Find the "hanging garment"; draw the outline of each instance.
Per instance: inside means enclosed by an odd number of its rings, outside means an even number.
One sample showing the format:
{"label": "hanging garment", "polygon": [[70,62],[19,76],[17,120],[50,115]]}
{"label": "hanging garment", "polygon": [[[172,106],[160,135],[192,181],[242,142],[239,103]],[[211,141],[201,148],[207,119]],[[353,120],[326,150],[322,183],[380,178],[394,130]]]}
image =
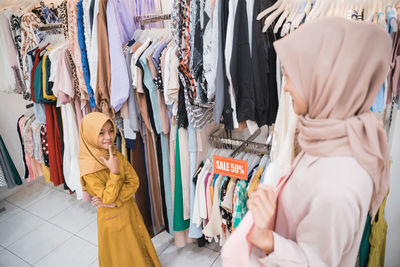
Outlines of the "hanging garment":
{"label": "hanging garment", "polygon": [[96,94],[96,103],[100,111],[110,116],[110,117],[114,117],[114,109],[110,105],[110,87],[111,81],[110,54],[108,38],[107,23],[107,4],[108,0],[99,0],[99,12],[97,18],[98,19],[97,26],[98,57],[98,61],[95,96]]}
{"label": "hanging garment", "polygon": [[151,211],[150,206],[151,204],[149,194],[149,187],[145,165],[145,156],[143,151],[144,147],[141,135],[138,135],[137,139],[133,141],[134,143],[134,147],[129,149],[131,157],[130,158],[130,162],[133,167],[137,173],[139,178],[139,187],[135,194],[135,198],[137,202],[139,210],[142,215],[145,224],[150,236],[154,236],[151,217]]}
{"label": "hanging garment", "polygon": [[75,191],[78,200],[82,199],[83,195],[81,186],[80,182],[80,178],[78,158],[79,144],[79,137],[78,126],[76,121],[76,117],[74,109],[70,103],[61,106],[61,110],[64,133],[63,138],[65,146],[64,145],[63,162],[63,172],[65,179],[66,184],[71,191]]}
{"label": "hanging garment", "polygon": [[178,129],[177,130],[176,138],[175,167],[175,172],[174,207],[174,231],[182,231],[188,229],[190,221],[188,219],[184,220],[184,206],[182,194],[182,175],[181,170],[180,151],[180,147]]}
{"label": "hanging garment", "polygon": [[[17,130],[19,138],[21,145],[22,151],[22,155],[25,169],[24,173],[24,177],[26,180],[29,176],[29,172],[26,160],[26,156],[25,151],[24,144],[22,136],[23,124],[26,119],[27,118],[23,115],[17,119]],[[4,178],[4,173],[3,176]]]}
{"label": "hanging garment", "polygon": [[19,175],[17,170],[9,154],[1,135],[0,136],[0,166],[2,170],[9,189],[13,188],[17,185],[22,185],[22,182]]}
{"label": "hanging garment", "polygon": [[58,123],[57,119],[57,115],[56,108],[54,104],[45,104],[46,114],[46,128],[49,152],[49,160],[50,172],[51,180],[55,186],[63,184],[63,180],[62,151],[62,143],[61,136]]}
{"label": "hanging garment", "polygon": [[89,96],[89,103],[92,109],[96,107],[96,102],[95,102],[93,90],[90,83],[90,73],[88,60],[87,53],[87,49],[85,41],[86,41],[85,36],[85,30],[83,14],[83,6],[82,0],[80,0],[77,5],[77,14],[78,36],[78,40],[81,53],[81,59],[83,74],[87,91]]}
{"label": "hanging garment", "polygon": [[370,250],[368,263],[367,267],[380,266],[385,266],[385,254],[386,242],[387,230],[388,226],[384,216],[384,211],[386,204],[388,193],[384,200],[379,209],[377,216],[374,221],[372,225],[371,234],[369,238],[370,246]]}

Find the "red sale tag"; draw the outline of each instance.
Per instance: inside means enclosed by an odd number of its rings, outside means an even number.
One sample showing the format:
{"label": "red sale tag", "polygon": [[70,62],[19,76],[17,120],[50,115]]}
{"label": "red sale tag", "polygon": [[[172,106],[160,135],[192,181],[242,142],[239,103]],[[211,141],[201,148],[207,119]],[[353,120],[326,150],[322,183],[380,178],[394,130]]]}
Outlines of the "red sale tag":
{"label": "red sale tag", "polygon": [[240,179],[247,180],[247,161],[241,160],[225,157],[214,155],[213,158],[214,173]]}

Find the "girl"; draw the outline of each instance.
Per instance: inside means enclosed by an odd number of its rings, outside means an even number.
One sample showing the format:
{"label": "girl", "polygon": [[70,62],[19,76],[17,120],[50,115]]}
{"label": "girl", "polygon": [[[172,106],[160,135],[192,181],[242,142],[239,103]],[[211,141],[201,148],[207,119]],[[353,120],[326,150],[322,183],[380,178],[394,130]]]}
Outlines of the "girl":
{"label": "girl", "polygon": [[[387,138],[381,123],[369,110],[373,104],[386,76],[389,67],[391,55],[391,37],[376,25],[339,18],[325,18],[300,27],[299,29],[274,44],[275,48],[285,70],[287,79],[285,90],[292,95],[294,111],[299,115],[299,132],[298,141],[303,151],[295,161],[293,171],[275,204],[273,188],[262,185],[249,199],[248,206],[254,217],[254,225],[247,236],[249,242],[263,251],[264,255],[259,258],[259,262],[266,266],[355,266],[364,227],[368,211],[374,217],[387,193],[389,181],[389,160]],[[274,217],[276,213],[275,229],[271,232],[268,228]]]}
{"label": "girl", "polygon": [[139,186],[139,180],[135,171],[125,157],[118,152],[113,144],[116,136],[116,128],[112,120],[103,113],[96,112],[86,115],[82,120],[80,126],[80,138],[79,161],[82,189],[92,195],[92,204],[97,206],[98,239],[99,247],[99,267],[126,266],[161,266],[149,235],[147,231],[135,200],[133,197]]}

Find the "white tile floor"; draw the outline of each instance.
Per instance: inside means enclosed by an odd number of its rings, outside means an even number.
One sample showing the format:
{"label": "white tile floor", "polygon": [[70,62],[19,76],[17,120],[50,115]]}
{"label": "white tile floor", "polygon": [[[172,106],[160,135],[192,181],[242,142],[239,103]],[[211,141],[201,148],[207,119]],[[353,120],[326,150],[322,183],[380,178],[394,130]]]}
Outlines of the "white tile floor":
{"label": "white tile floor", "polygon": [[[89,204],[77,200],[64,191],[62,187],[54,187],[41,179],[23,188],[13,195],[4,200],[0,201],[0,208],[5,207],[5,211],[0,213],[0,266],[14,267],[37,266],[44,267],[48,266],[67,267],[97,267],[98,265],[96,209]],[[178,249],[173,244],[173,239],[168,233],[164,232],[153,238],[153,243],[159,256],[162,266],[181,267],[205,267],[209,266],[216,267],[221,266],[220,247],[214,243],[200,249],[196,244],[190,244],[183,248]]]}

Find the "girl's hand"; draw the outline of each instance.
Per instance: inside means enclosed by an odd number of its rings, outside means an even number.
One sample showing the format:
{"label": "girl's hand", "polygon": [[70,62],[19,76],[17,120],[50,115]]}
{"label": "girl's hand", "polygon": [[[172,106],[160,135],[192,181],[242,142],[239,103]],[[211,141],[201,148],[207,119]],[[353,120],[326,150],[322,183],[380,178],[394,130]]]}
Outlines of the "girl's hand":
{"label": "girl's hand", "polygon": [[119,166],[120,162],[117,156],[114,156],[112,152],[112,147],[113,146],[109,145],[109,155],[110,155],[108,160],[107,161],[104,157],[100,157],[100,158],[103,162],[109,169],[111,173],[118,175],[119,173]]}
{"label": "girl's hand", "polygon": [[247,206],[252,213],[254,218],[254,224],[252,228],[247,236],[248,241],[255,246],[263,250],[267,255],[273,251],[273,235],[270,226],[276,210],[276,206],[274,194],[273,187],[264,185],[260,185],[256,191],[252,194],[247,202]]}
{"label": "girl's hand", "polygon": [[106,207],[113,208],[117,205],[114,203],[110,204],[106,204],[102,203],[102,201],[98,196],[94,196],[91,201],[92,205],[98,207],[96,208],[102,207]]}

